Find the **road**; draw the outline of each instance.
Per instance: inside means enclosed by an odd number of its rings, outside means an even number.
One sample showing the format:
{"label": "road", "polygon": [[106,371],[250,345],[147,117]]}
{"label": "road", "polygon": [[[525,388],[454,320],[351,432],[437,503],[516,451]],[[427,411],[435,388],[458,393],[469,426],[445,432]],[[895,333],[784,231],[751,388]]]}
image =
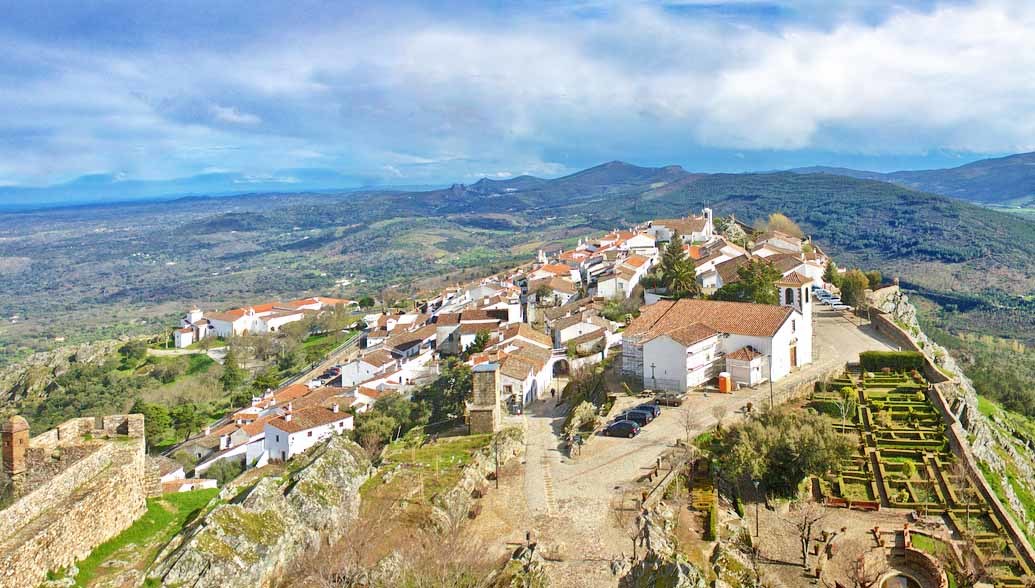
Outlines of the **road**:
{"label": "road", "polygon": [[[674,447],[675,440],[698,434],[712,428],[719,417],[729,422],[743,418],[743,406],[749,402],[759,406],[769,402],[769,387],[767,383],[754,389],[743,389],[733,394],[691,392],[682,407],[662,408],[662,414],[633,439],[595,436],[575,460],[564,456],[560,442],[564,411],[548,401],[536,402],[521,418],[526,428],[526,452],[523,464],[497,496],[488,494],[486,526],[477,533],[504,546],[520,542],[525,530],[531,530],[547,557],[547,570],[553,585],[591,588],[618,586],[618,578],[610,573],[610,560],[632,554],[632,540],[628,529],[641,487],[638,481],[663,453]],[[777,401],[816,375],[857,360],[859,351],[893,349],[869,325],[858,326],[837,313],[822,311],[815,318],[816,361],[774,385]],[[640,402],[637,398],[619,397],[615,412]],[[615,513],[617,504],[628,508],[624,517]],[[480,516],[473,525],[482,524]]]}

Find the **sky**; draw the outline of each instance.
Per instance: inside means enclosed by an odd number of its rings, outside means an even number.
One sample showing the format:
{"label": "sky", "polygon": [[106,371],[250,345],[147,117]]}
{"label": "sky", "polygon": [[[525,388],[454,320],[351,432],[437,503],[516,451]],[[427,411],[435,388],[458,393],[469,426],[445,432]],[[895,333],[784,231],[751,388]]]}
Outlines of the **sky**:
{"label": "sky", "polygon": [[606,1],[354,2],[208,0],[167,2],[54,0],[47,2],[0,2],[0,187],[58,185],[88,176],[114,181],[168,180],[206,174],[228,174],[236,182],[293,185],[303,173],[358,184],[425,185],[530,174],[551,177],[615,159],[642,165],[678,164],[692,171],[759,171],[811,165],[839,165],[883,171],[954,166],[985,157],[1035,150],[1035,5],[1026,0],[929,1],[853,0]]}

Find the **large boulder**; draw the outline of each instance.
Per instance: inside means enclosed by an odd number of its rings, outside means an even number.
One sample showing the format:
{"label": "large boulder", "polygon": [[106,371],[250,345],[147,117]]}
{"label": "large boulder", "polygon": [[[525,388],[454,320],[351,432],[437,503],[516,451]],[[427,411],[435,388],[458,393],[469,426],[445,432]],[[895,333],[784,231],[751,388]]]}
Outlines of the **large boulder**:
{"label": "large boulder", "polygon": [[239,502],[220,506],[186,531],[160,554],[148,576],[161,578],[164,585],[177,586],[236,588],[275,585],[292,559],[317,547],[321,541],[338,539],[358,514],[360,501],[359,488],[369,475],[370,466],[360,447],[343,436],[334,436],[330,441],[314,450],[301,467],[286,477],[264,478]]}

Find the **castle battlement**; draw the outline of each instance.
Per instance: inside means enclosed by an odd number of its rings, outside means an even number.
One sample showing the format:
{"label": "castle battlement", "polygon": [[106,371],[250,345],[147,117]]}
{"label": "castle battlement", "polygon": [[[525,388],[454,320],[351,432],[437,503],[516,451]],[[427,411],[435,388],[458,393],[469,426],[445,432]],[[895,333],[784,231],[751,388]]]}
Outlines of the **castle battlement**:
{"label": "castle battlement", "polygon": [[112,538],[129,526],[146,511],[146,500],[150,488],[145,455],[144,419],[141,414],[72,419],[31,439],[26,420],[15,415],[0,424],[0,436],[3,442],[3,470],[11,479],[14,493],[9,504],[0,511],[0,527],[6,532],[0,539],[0,588],[35,586],[44,580],[48,571],[65,568],[88,556],[96,546]]}

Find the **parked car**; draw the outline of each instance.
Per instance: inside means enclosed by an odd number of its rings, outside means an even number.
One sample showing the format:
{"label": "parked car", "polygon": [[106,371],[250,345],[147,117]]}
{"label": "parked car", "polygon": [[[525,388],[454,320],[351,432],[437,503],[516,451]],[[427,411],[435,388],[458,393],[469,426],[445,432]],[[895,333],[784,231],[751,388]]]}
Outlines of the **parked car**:
{"label": "parked car", "polygon": [[637,406],[630,410],[642,411],[646,411],[650,412],[653,416],[653,418],[657,418],[661,414],[661,409],[659,405],[655,403],[645,403]]}
{"label": "parked car", "polygon": [[612,423],[603,430],[604,435],[609,436],[633,438],[640,432],[640,426],[635,422],[631,420],[620,420]]}
{"label": "parked car", "polygon": [[854,308],[849,305],[845,304],[838,303],[840,304],[831,305],[834,310],[843,311],[852,311],[853,309]]}
{"label": "parked car", "polygon": [[833,306],[838,304],[842,304],[842,300],[839,298],[830,298],[823,300],[824,303]]}
{"label": "parked car", "polygon": [[652,414],[645,411],[637,411],[631,410],[622,413],[616,417],[616,421],[625,420],[633,421],[642,427],[646,425],[653,420]]}
{"label": "parked car", "polygon": [[655,397],[655,401],[658,405],[663,406],[677,407],[681,406],[686,396],[685,394],[661,394]]}

